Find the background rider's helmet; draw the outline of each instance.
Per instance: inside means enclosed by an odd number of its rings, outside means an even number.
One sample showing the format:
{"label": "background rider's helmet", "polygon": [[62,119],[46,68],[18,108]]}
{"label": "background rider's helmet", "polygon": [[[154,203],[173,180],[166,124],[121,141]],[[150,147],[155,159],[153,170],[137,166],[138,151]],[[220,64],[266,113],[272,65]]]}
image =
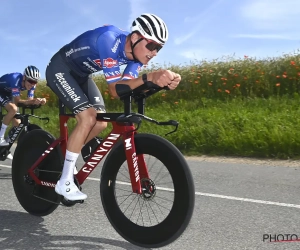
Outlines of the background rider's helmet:
{"label": "background rider's helmet", "polygon": [[141,15],[133,21],[131,29],[132,32],[138,31],[144,38],[152,40],[158,43],[159,44],[164,45],[165,43],[168,39],[168,30],[166,25],[164,21],[156,15],[146,13]]}
{"label": "background rider's helmet", "polygon": [[27,77],[29,79],[36,81],[38,81],[40,77],[40,73],[38,69],[39,68],[37,68],[34,66],[29,66],[25,68],[24,73],[23,75]]}

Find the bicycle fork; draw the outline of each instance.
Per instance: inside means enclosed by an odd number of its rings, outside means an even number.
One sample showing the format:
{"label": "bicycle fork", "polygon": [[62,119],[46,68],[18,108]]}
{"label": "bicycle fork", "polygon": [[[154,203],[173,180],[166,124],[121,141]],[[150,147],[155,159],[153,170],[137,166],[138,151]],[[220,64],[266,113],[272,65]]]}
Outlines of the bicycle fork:
{"label": "bicycle fork", "polygon": [[131,182],[132,186],[132,190],[134,193],[141,194],[143,193],[143,185],[142,187],[143,180],[147,180],[149,179],[149,175],[146,164],[144,158],[145,157],[141,154],[137,155],[134,141],[134,137],[135,133],[134,132],[130,132],[125,136],[124,134],[123,139],[123,143],[127,161],[130,177]]}

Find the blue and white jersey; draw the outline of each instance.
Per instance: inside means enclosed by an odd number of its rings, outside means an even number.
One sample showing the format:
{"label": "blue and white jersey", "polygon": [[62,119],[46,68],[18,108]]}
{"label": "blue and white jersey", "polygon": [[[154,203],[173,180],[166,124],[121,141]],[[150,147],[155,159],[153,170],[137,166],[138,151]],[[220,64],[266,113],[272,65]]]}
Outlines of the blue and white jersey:
{"label": "blue and white jersey", "polygon": [[[121,80],[137,78],[142,65],[141,63],[126,58],[125,49],[126,38],[129,33],[118,28],[112,25],[107,25],[85,32],[63,47],[61,50],[64,57],[69,66],[74,72],[80,76],[85,76],[102,70],[108,84]],[[125,64],[127,65],[122,75],[120,71],[120,66]]]}
{"label": "blue and white jersey", "polygon": [[[24,87],[22,87],[23,74],[19,73],[9,73],[0,77],[0,93],[11,95],[14,97],[16,97],[20,96],[20,92],[26,90]],[[35,92],[36,85],[34,85],[27,93],[28,98],[33,98],[34,96],[34,90]]]}

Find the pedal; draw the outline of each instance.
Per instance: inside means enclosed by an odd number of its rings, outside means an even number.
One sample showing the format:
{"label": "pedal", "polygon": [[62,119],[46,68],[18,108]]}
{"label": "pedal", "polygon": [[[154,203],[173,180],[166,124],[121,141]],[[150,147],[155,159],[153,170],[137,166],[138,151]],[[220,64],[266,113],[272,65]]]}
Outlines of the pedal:
{"label": "pedal", "polygon": [[74,206],[74,205],[78,203],[79,204],[85,203],[84,202],[84,200],[80,200],[72,201],[66,199],[65,197],[61,196],[62,197],[61,202],[62,204],[68,207]]}
{"label": "pedal", "polygon": [[84,203],[84,200],[77,200],[75,201],[71,201],[69,202],[74,202],[75,204],[79,203],[80,204]]}
{"label": "pedal", "polygon": [[11,151],[7,150],[7,146],[0,146],[0,161],[4,161],[8,158],[6,157],[11,153],[9,152]]}

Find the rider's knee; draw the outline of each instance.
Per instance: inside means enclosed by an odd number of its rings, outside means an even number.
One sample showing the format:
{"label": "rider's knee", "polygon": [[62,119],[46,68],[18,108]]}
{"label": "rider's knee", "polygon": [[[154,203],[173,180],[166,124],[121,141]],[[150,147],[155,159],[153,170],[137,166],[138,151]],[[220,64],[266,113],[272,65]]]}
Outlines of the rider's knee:
{"label": "rider's knee", "polygon": [[18,110],[17,106],[13,103],[9,103],[5,105],[5,107],[8,113],[15,114],[16,114]]}
{"label": "rider's knee", "polygon": [[95,110],[91,108],[92,109],[89,109],[85,110],[78,114],[76,116],[77,121],[80,126],[84,126],[91,129],[92,128],[95,126],[96,122],[96,114]]}
{"label": "rider's knee", "polygon": [[107,128],[107,122],[101,122],[103,121],[99,122],[101,121],[97,122],[97,124],[96,125],[99,131],[102,131]]}
{"label": "rider's knee", "polygon": [[21,122],[21,120],[19,119],[14,119],[12,120],[13,126],[17,127]]}
{"label": "rider's knee", "polygon": [[[98,121],[95,126],[97,126],[97,130],[101,132],[102,131],[107,128],[107,122],[99,121]],[[102,113],[106,113],[105,111],[101,109],[102,110],[96,110],[97,115],[98,114]]]}

